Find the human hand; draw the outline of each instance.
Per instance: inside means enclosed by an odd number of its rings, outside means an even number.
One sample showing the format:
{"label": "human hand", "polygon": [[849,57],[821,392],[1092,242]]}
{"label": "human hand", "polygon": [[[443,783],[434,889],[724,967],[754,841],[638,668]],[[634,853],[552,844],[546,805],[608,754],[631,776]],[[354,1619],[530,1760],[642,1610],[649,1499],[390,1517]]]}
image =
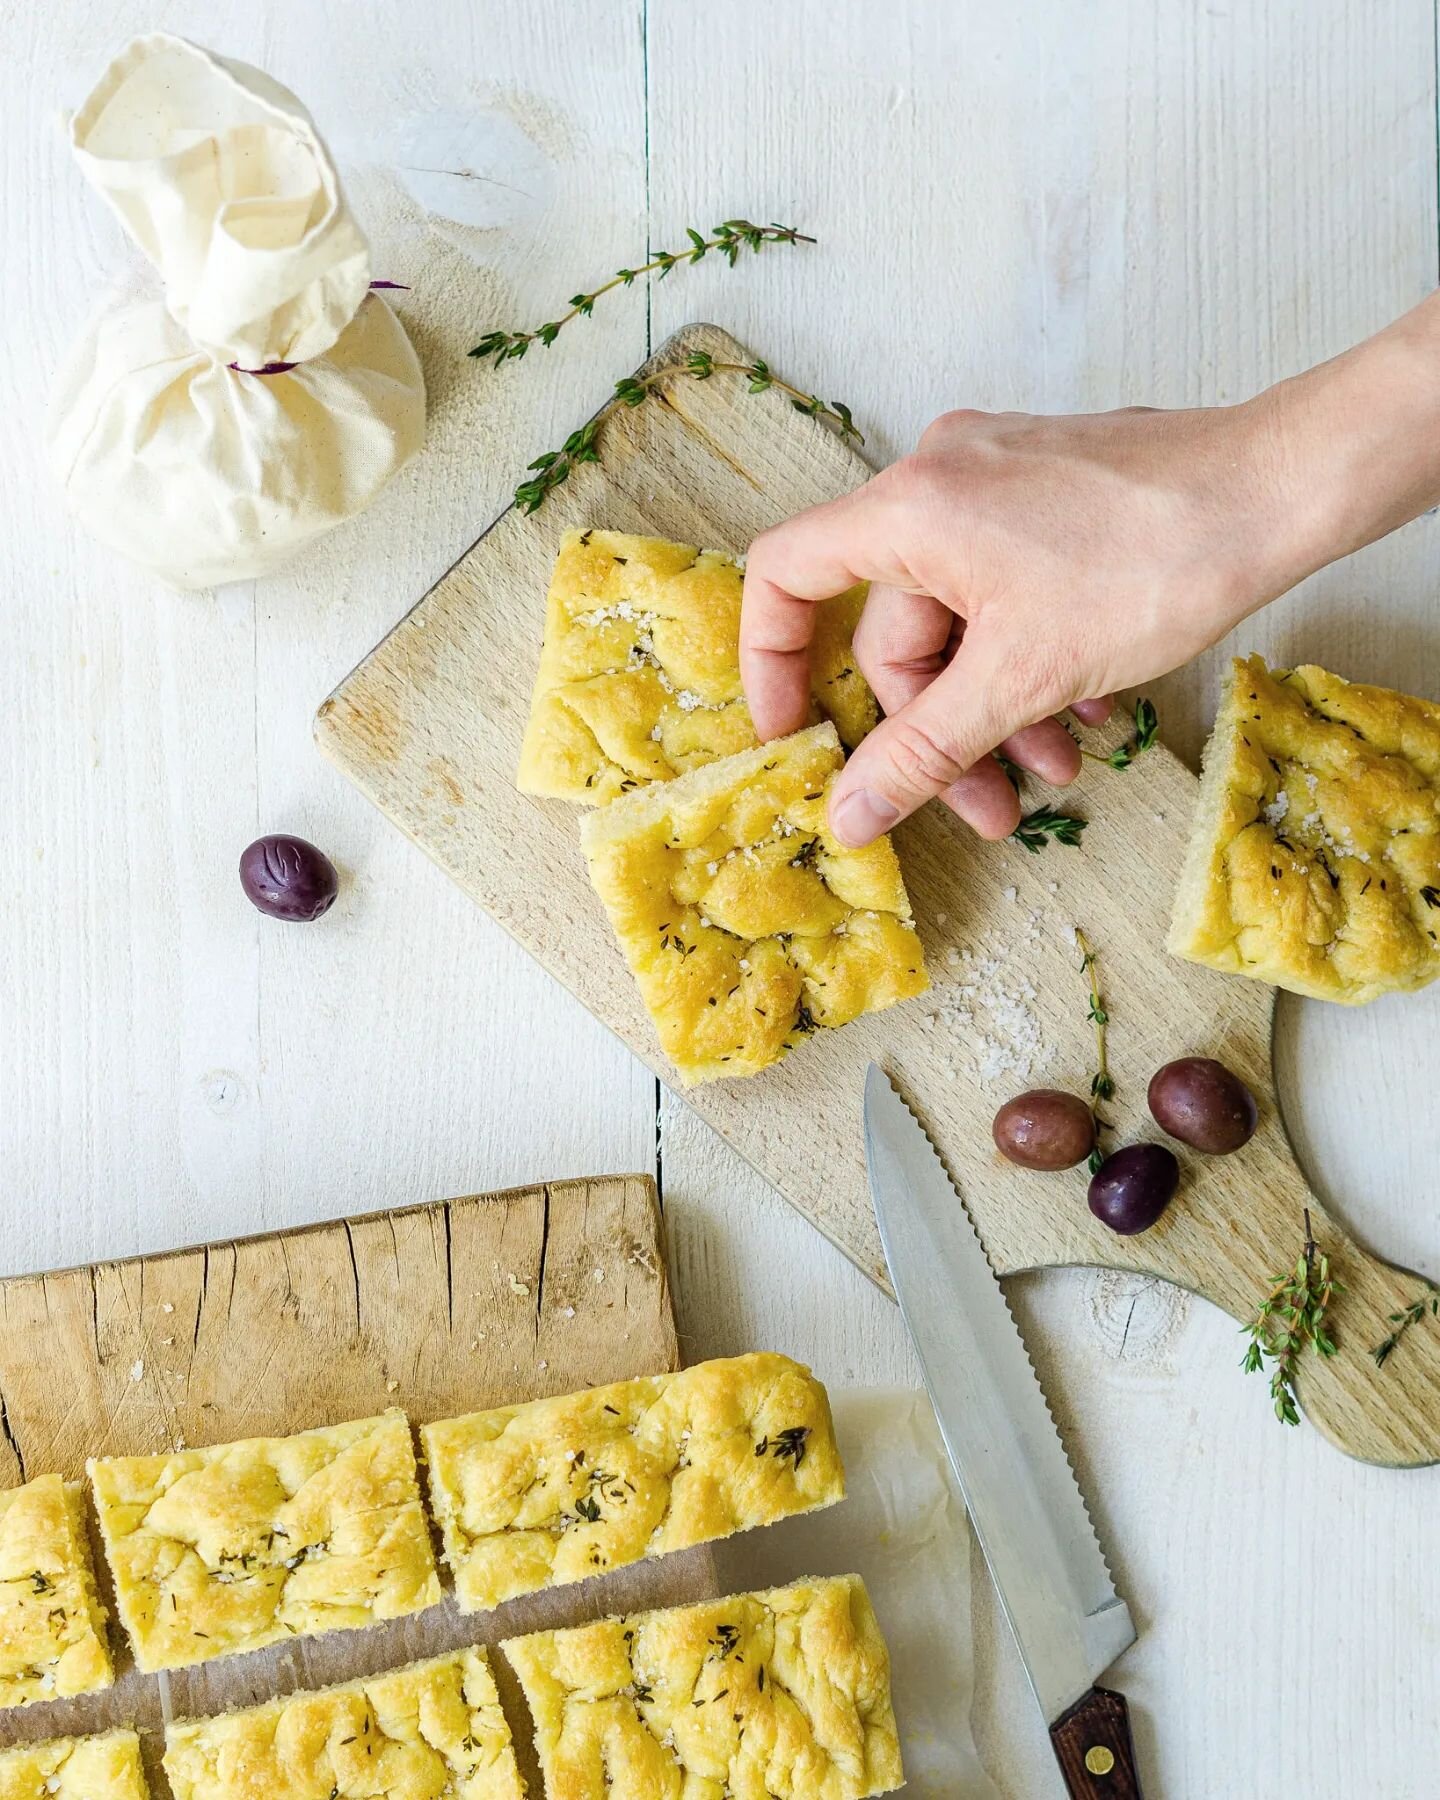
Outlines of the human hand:
{"label": "human hand", "polygon": [[1088,417],[949,412],[929,427],[916,451],[841,500],[807,511],[756,539],[747,558],[740,650],[743,684],[761,738],[796,730],[807,720],[813,603],[866,579],[873,584],[855,639],[856,658],[888,716],[853,754],[832,790],[829,820],[842,842],[865,844],[936,794],[984,837],[1004,837],[1020,819],[1017,797],[992,750],[1058,785],[1079,773],[1080,751],[1055,715],[1068,707],[1087,725],[1104,721],[1112,691],[1149,680],[1186,662],[1307,571],[1305,550],[1289,531],[1282,445],[1267,396],[1243,406],[1167,412],[1138,409]]}

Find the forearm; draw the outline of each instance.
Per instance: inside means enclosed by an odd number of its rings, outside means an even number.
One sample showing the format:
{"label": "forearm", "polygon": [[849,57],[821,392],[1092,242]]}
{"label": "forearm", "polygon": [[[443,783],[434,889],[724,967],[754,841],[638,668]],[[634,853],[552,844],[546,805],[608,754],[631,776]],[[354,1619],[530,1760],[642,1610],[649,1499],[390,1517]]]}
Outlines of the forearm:
{"label": "forearm", "polygon": [[1400,527],[1440,501],[1440,295],[1433,295],[1384,331],[1333,360],[1277,385],[1250,403],[1254,421],[1274,464],[1276,485],[1290,516],[1279,528],[1278,591],[1316,569]]}

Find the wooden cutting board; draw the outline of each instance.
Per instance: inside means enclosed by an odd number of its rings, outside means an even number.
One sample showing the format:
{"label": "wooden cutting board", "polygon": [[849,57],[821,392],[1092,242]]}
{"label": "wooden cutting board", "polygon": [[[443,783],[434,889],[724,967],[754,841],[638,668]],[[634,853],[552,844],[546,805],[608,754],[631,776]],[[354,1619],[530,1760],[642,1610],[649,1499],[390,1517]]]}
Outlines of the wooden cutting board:
{"label": "wooden cutting board", "polygon": [[[395,1211],[162,1255],[0,1281],[0,1488],[47,1471],[82,1477],[87,1455],[136,1454],[299,1430],[403,1407],[414,1423],[680,1366],[658,1205],[648,1176],[571,1181]],[[165,1717],[209,1713],[382,1669],[456,1646],[636,1606],[672,1604],[715,1591],[709,1553],[694,1551],[464,1619],[450,1601],[416,1618],[287,1645],[156,1678],[139,1674],[122,1654],[113,1691],[3,1715],[0,1745],[129,1722],[155,1733]],[[520,1746],[528,1758],[522,1706],[500,1657],[494,1665]]]}
{"label": "wooden cutting board", "polygon": [[[1440,1328],[1415,1329],[1381,1371],[1369,1352],[1388,1332],[1387,1315],[1424,1292],[1424,1281],[1368,1255],[1307,1191],[1278,1114],[1271,1061],[1272,989],[1169,959],[1162,946],[1196,790],[1195,777],[1161,747],[1121,774],[1089,763],[1070,800],[1090,821],[1082,849],[985,844],[933,805],[896,835],[934,985],[930,996],[813,1040],[767,1074],[686,1091],[694,1109],[878,1283],[885,1278],[864,1172],[860,1110],[865,1065],[881,1061],[928,1123],[1001,1274],[1051,1264],[1092,1264],[1152,1273],[1200,1292],[1242,1320],[1301,1251],[1304,1206],[1347,1291],[1333,1313],[1338,1356],[1305,1363],[1300,1396],[1311,1419],[1345,1452],[1376,1462],[1410,1466],[1440,1459]],[[671,1078],[584,869],[574,808],[519,795],[513,778],[538,657],[549,571],[562,531],[577,524],[656,534],[736,553],[781,517],[854,488],[870,471],[855,453],[773,390],[752,396],[735,376],[698,382],[680,373],[646,404],[604,423],[602,463],[583,467],[532,516],[505,512],[320,708],[316,735],[323,751],[662,1078]],[[1263,1129],[1240,1156],[1211,1160],[1186,1155],[1183,1193],[1156,1228],[1130,1240],[1113,1235],[1087,1212],[1084,1170],[1044,1177],[1006,1165],[993,1151],[989,1121],[1002,1098],[1033,1084],[1088,1088],[1094,1050],[1072,927],[1080,926],[1096,949],[1110,1012],[1116,1140],[1156,1133],[1144,1105],[1149,1074],[1179,1054],[1214,1054],[1245,1076],[1262,1104]],[[646,368],[680,365],[693,348],[742,363],[753,354],[713,326],[681,331]],[[1106,748],[1124,735],[1119,723],[1093,740]],[[1031,782],[1028,805],[1048,797]]]}

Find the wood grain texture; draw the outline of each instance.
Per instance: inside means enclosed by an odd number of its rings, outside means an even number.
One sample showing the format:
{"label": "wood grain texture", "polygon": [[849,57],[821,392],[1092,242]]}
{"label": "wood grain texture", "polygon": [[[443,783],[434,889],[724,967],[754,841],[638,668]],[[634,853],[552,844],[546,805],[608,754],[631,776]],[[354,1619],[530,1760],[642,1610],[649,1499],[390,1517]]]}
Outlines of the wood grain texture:
{"label": "wood grain texture", "polygon": [[[0,380],[9,428],[1,437],[0,876],[0,1268],[24,1271],[567,1173],[652,1166],[655,1083],[644,1069],[350,788],[308,754],[312,707],[504,503],[520,463],[564,434],[618,373],[690,317],[717,317],[794,379],[852,402],[876,463],[907,450],[934,413],[949,405],[1079,407],[1233,399],[1374,329],[1435,283],[1434,10],[1429,0],[1284,0],[1232,9],[1168,0],[998,9],[979,0],[833,0],[818,31],[810,8],[716,0],[701,23],[685,0],[318,6],[251,0],[60,0],[9,18],[0,196],[13,263]],[[46,387],[63,344],[125,258],[112,225],[70,168],[55,122],[127,33],[164,26],[269,67],[313,109],[376,248],[377,272],[418,284],[402,298],[433,397],[428,449],[372,514],[274,581],[203,600],[175,600],[71,533],[36,451]],[[1017,1276],[1008,1287],[1142,1635],[1121,1668],[1152,1797],[1328,1790],[1343,1770],[1389,1800],[1429,1800],[1440,1743],[1433,1637],[1440,1582],[1433,1542],[1440,1469],[1400,1474],[1338,1458],[1316,1433],[1277,1428],[1229,1317],[1152,1278],[1090,1270]],[[661,1091],[663,1186],[686,1356],[775,1344],[841,1382],[915,1379],[894,1306],[676,1097]],[[1358,1236],[1440,1279],[1440,1111],[1432,1102],[1440,990],[1355,1012],[1281,999],[1275,1052],[1285,1113],[1313,1185]],[[1426,521],[1316,577],[1247,628],[1242,646],[1440,695],[1440,534]],[[462,361],[476,328],[544,319],[575,285],[737,208],[814,229],[819,246],[726,270],[710,262],[629,297],[493,381]],[[977,1740],[1006,1800],[1060,1794],[1052,1753],[979,1566]],[[234,856],[256,831],[292,827],[324,843],[346,871],[343,906],[306,934],[256,921],[232,888]],[[1157,688],[1168,741],[1193,761],[1213,711],[1213,669],[1202,665]]]}
{"label": "wood grain texture", "polygon": [[[1302,1398],[1315,1423],[1349,1453],[1389,1464],[1426,1463],[1440,1458],[1440,1334],[1420,1335],[1382,1372],[1370,1356],[1391,1312],[1422,1290],[1418,1279],[1381,1265],[1330,1221],[1304,1184],[1279,1121],[1269,1060],[1273,991],[1169,958],[1162,945],[1195,797],[1195,778],[1162,748],[1123,774],[1090,764],[1074,790],[1089,824],[1082,852],[980,843],[938,806],[905,823],[896,838],[934,984],[929,997],[818,1036],[778,1067],[750,1080],[706,1083],[685,1093],[692,1107],[875,1281],[885,1280],[860,1146],[858,1098],[868,1060],[884,1063],[930,1128],[1001,1273],[1053,1264],[1091,1264],[1156,1274],[1206,1295],[1242,1321],[1298,1252],[1305,1206],[1347,1292],[1334,1311],[1338,1356],[1304,1366]],[[645,407],[606,422],[603,463],[581,469],[536,518],[507,512],[322,707],[316,727],[321,747],[496,918],[662,1076],[668,1069],[582,865],[573,808],[519,795],[513,775],[536,660],[547,572],[560,531],[575,523],[654,532],[740,552],[787,502],[831,499],[864,478],[860,459],[777,395],[751,396],[733,379],[696,383],[681,375]],[[998,1100],[1017,1089],[1016,1048],[1083,1093],[1094,1051],[1073,929],[1078,923],[1098,952],[1111,1008],[1117,1142],[1151,1130],[1143,1099],[1150,1072],[1177,1054],[1213,1054],[1246,1078],[1266,1114],[1260,1134],[1237,1158],[1187,1158],[1184,1198],[1147,1234],[1120,1239],[1087,1211],[1082,1172],[1048,1180],[1013,1168],[996,1154],[988,1128]],[[744,363],[753,353],[709,326],[679,332],[648,368],[680,367],[694,349]],[[1009,1059],[1003,1076],[987,1072],[987,1054]],[[994,987],[993,1028],[977,1009]]]}
{"label": "wood grain texture", "polygon": [[[133,1260],[0,1281],[0,1486],[46,1471],[83,1478],[87,1456],[154,1453],[260,1435],[280,1435],[402,1407],[414,1423],[680,1367],[657,1192],[649,1177],[609,1177],[464,1198]],[[477,1619],[459,1616],[451,1599],[422,1615],[150,1678],[121,1655],[114,1692],[5,1715],[0,1743],[229,1708],[274,1694],[345,1679],[467,1642],[638,1604],[670,1604],[713,1589],[708,1554],[700,1551],[626,1570],[591,1585],[524,1598]]]}
{"label": "wood grain texture", "polygon": [[1092,1688],[1051,1727],[1050,1736],[1071,1800],[1142,1800],[1127,1704],[1122,1695],[1110,1689]]}

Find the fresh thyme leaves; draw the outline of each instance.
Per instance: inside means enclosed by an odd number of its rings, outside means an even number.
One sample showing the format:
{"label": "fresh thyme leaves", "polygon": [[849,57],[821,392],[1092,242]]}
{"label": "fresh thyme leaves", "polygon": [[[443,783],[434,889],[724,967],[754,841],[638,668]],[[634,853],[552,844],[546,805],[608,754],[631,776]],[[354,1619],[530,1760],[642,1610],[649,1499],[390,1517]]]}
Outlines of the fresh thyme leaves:
{"label": "fresh thyme leaves", "polygon": [[613,397],[592,420],[569,436],[559,450],[546,452],[527,465],[535,474],[515,488],[515,502],[527,515],[536,511],[555,488],[561,485],[580,464],[601,461],[597,441],[601,427],[619,405],[636,408],[666,383],[683,376],[706,381],[718,373],[732,373],[745,377],[751,394],[773,387],[788,395],[796,411],[830,424],[841,438],[863,445],[865,439],[855,425],[850,408],[839,400],[827,403],[779,378],[761,359],[747,364],[716,359],[708,351],[691,351],[683,365],[670,365],[642,377],[626,376],[616,383]]}
{"label": "fresh thyme leaves", "polygon": [[1109,1019],[1099,984],[1096,953],[1091,949],[1084,932],[1077,928],[1075,933],[1076,941],[1082,953],[1081,972],[1088,976],[1089,986],[1087,1017],[1094,1025],[1096,1040],[1096,1070],[1091,1081],[1090,1092],[1096,1144],[1090,1155],[1088,1166],[1092,1174],[1097,1173],[1104,1159],[1099,1146],[1101,1132],[1109,1128],[1109,1121],[1103,1118],[1099,1110],[1100,1105],[1114,1097],[1115,1084],[1109,1068],[1107,1038]]}
{"label": "fresh thyme leaves", "polygon": [[1423,1320],[1427,1313],[1434,1317],[1440,1317],[1440,1288],[1428,1283],[1426,1292],[1401,1310],[1388,1314],[1388,1320],[1394,1329],[1382,1342],[1374,1347],[1371,1353],[1378,1367],[1383,1367],[1400,1342],[1406,1331]]}
{"label": "fresh thyme leaves", "polygon": [[597,1522],[601,1517],[601,1510],[598,1503],[592,1495],[587,1495],[579,1497],[575,1504],[575,1509],[578,1515],[589,1522]]}
{"label": "fresh thyme leaves", "polygon": [[1157,740],[1158,730],[1158,715],[1152,702],[1147,697],[1136,701],[1134,712],[1134,736],[1107,754],[1081,749],[1082,756],[1119,771],[1129,768],[1136,758],[1153,747]]}
{"label": "fresh thyme leaves", "polygon": [[998,750],[993,753],[994,759],[1018,794],[1021,788],[1023,773],[1019,766]]}
{"label": "fresh thyme leaves", "polygon": [[1046,805],[1023,817],[1011,836],[1032,854],[1038,854],[1050,840],[1071,847],[1080,847],[1081,838],[1088,822],[1084,819]]}
{"label": "fresh thyme leaves", "polygon": [[744,219],[730,219],[714,227],[708,239],[692,227],[686,227],[688,246],[679,252],[657,251],[650,260],[634,268],[622,268],[592,291],[573,294],[566,313],[529,331],[491,330],[468,353],[473,359],[493,359],[495,364],[522,359],[535,342],[549,348],[566,325],[581,317],[589,317],[599,297],[617,288],[631,286],[638,278],[656,272],[662,281],[677,265],[697,263],[715,250],[733,267],[745,247],[758,254],[766,244],[815,243],[815,239],[799,232],[796,228],[773,223],[762,227]]}
{"label": "fresh thyme leaves", "polygon": [[1328,1358],[1335,1354],[1336,1346],[1327,1329],[1327,1312],[1333,1298],[1344,1291],[1343,1285],[1332,1277],[1327,1256],[1320,1253],[1313,1237],[1309,1209],[1304,1210],[1305,1242],[1292,1272],[1275,1276],[1253,1319],[1244,1329],[1251,1339],[1241,1364],[1246,1373],[1261,1371],[1267,1358],[1273,1363],[1269,1384],[1276,1418],[1288,1425],[1298,1425],[1299,1415],[1295,1395],[1297,1364],[1307,1343],[1316,1354]]}
{"label": "fresh thyme leaves", "polygon": [[809,1435],[809,1427],[798,1426],[783,1430],[772,1437],[763,1437],[755,1447],[755,1456],[760,1457],[770,1455],[779,1460],[790,1460],[797,1471],[803,1462],[806,1452],[805,1442]]}

